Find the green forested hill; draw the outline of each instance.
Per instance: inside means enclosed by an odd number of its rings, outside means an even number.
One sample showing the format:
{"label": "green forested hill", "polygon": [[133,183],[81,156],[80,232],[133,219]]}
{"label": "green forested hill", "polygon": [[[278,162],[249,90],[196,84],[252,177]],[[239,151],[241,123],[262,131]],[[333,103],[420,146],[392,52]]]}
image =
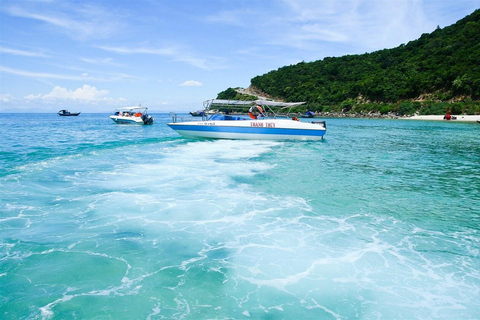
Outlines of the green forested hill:
{"label": "green forested hill", "polygon": [[480,114],[480,9],[451,26],[436,30],[430,34],[423,34],[419,39],[392,49],[387,49],[360,55],[351,55],[340,57],[329,57],[322,60],[283,67],[252,79],[250,86],[277,99],[288,101],[307,101],[310,108],[320,111],[332,110],[393,112],[400,114],[445,112],[446,104],[456,113]]}

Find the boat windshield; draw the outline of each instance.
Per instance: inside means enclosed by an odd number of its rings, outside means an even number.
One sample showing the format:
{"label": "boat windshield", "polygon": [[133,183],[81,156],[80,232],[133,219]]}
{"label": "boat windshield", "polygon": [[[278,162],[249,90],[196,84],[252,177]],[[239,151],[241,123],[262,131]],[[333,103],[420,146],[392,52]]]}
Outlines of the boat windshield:
{"label": "boat windshield", "polygon": [[236,116],[221,114],[215,114],[208,120],[222,120],[233,121],[242,120],[246,120],[246,118],[244,117]]}

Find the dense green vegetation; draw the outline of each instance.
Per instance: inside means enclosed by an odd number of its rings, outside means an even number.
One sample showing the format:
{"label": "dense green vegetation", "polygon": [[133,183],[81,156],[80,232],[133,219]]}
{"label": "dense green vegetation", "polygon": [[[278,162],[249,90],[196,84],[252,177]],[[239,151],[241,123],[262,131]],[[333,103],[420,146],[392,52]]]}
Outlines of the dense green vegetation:
{"label": "dense green vegetation", "polygon": [[217,96],[217,99],[234,100],[248,101],[257,99],[257,96],[246,94],[241,93],[237,92],[238,88],[234,89],[235,88],[229,88],[224,91],[220,92]]}
{"label": "dense green vegetation", "polygon": [[424,114],[443,114],[448,106],[456,114],[480,114],[480,9],[449,27],[439,28],[430,34],[423,34],[419,39],[392,49],[387,49],[360,55],[351,55],[340,57],[327,57],[322,60],[283,67],[252,79],[250,86],[278,100],[291,101],[306,101],[310,109],[321,111],[396,113],[401,115],[417,113]]}

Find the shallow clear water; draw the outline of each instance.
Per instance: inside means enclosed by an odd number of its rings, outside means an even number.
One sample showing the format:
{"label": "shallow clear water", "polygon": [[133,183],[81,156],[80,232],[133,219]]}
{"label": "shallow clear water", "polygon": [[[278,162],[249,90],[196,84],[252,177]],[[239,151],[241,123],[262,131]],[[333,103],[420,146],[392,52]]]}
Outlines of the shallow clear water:
{"label": "shallow clear water", "polygon": [[323,142],[296,142],[188,140],[179,136],[165,125],[170,120],[166,114],[156,114],[153,126],[117,125],[104,114],[82,114],[78,117],[60,117],[56,115],[12,115],[0,114],[0,319],[71,318],[184,319],[314,319],[377,318],[413,319],[436,318],[451,319],[480,318],[480,125],[472,124],[395,120],[327,119],[327,134]]}

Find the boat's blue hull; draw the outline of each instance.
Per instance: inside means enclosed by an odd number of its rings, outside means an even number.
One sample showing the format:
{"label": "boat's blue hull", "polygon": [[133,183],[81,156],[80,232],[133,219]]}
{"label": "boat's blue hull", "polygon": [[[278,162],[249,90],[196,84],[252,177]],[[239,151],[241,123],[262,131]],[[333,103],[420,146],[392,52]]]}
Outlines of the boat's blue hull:
{"label": "boat's blue hull", "polygon": [[132,120],[116,119],[112,120],[117,123],[124,124],[143,124],[143,122],[140,122]]}

